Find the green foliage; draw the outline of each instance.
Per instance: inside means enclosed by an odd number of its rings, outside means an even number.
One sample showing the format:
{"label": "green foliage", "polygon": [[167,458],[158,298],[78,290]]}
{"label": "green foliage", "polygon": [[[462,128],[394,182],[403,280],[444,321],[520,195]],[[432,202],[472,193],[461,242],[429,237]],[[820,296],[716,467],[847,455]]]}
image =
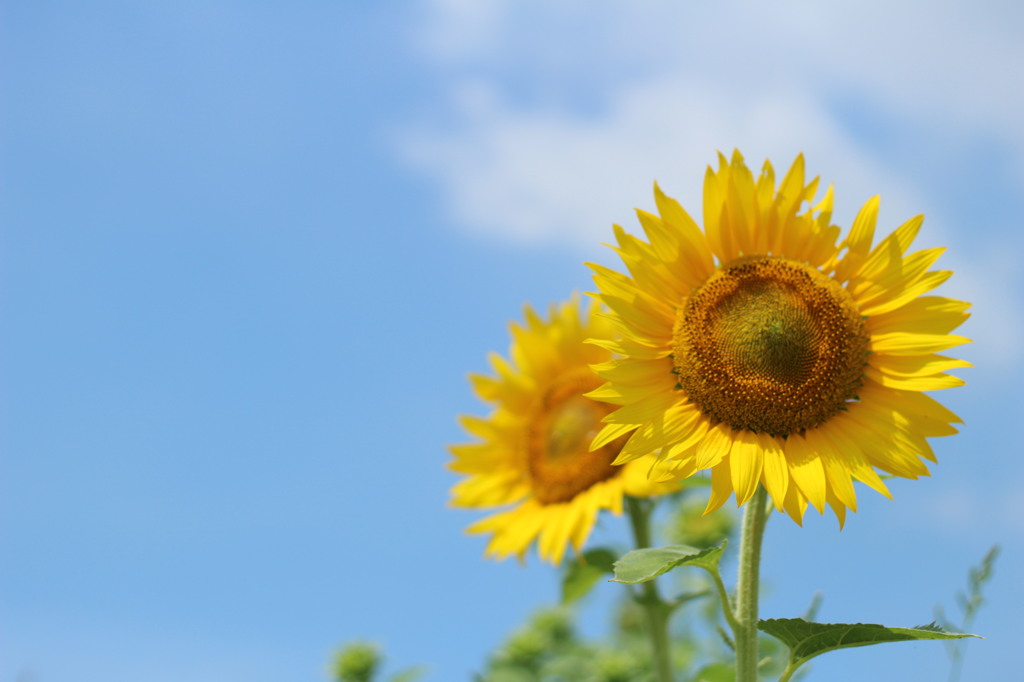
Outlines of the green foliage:
{"label": "green foliage", "polygon": [[[496,651],[477,680],[491,682],[655,682],[642,610],[631,600],[624,598],[617,610],[616,627],[607,639],[587,640],[580,637],[571,623],[572,613],[564,608],[541,610],[526,625],[512,634]],[[673,663],[681,670],[691,664],[696,653],[702,649],[686,636],[673,638]]]}
{"label": "green foliage", "polygon": [[[672,537],[693,542],[631,551],[616,562],[615,553],[606,548],[593,548],[566,566],[561,581],[561,607],[542,610],[511,635],[491,655],[476,682],[653,682],[657,679],[648,631],[654,610],[665,618],[680,606],[687,606],[687,618],[675,618],[668,639],[667,656],[659,657],[676,682],[733,682],[736,675],[733,646],[724,628],[719,601],[729,601],[717,567],[729,544],[725,535],[736,528],[730,516],[705,517],[694,507],[678,503],[668,529]],[[984,601],[983,589],[991,578],[999,547],[995,546],[969,571],[967,591],[957,593],[957,603],[963,615],[962,626],[951,625],[942,617],[943,627],[935,623],[911,628],[897,628],[874,624],[828,624],[812,622],[822,598],[816,594],[803,618],[760,620],[759,675],[785,682],[795,681],[800,667],[821,654],[840,649],[897,641],[943,640],[950,644],[954,664],[950,682],[958,680],[964,639],[976,636],[955,631],[966,630]],[[622,593],[611,634],[605,638],[590,641],[579,636],[568,606],[580,600],[609,574],[614,582],[641,586]],[[378,682],[384,658],[375,645],[357,642],[341,647],[335,658],[332,671],[335,682]],[[679,566],[697,566],[711,575],[715,589],[709,589],[706,574],[682,571],[670,577],[680,596],[669,602],[661,599],[652,581]],[[387,677],[387,682],[412,682],[422,675],[421,669],[410,668]],[[721,599],[699,600],[716,591]]]}
{"label": "green foliage", "polygon": [[369,643],[353,642],[342,647],[336,655],[333,668],[334,676],[338,682],[372,682],[381,663],[382,657],[377,647]]}
{"label": "green foliage", "polygon": [[[563,607],[543,610],[534,615],[527,624],[510,635],[491,657],[483,671],[474,678],[478,682],[655,682],[643,608],[632,599],[624,598],[617,607],[613,631],[607,638],[592,640],[581,638],[572,624],[572,612]],[[679,682],[733,682],[735,674],[731,651],[719,640],[713,626],[717,616],[716,610],[710,609],[689,613],[672,633],[671,656],[675,679]],[[785,665],[783,644],[766,636],[760,650],[765,654],[764,676],[777,676]]]}
{"label": "green foliage", "polygon": [[652,682],[646,648],[646,640],[641,633],[619,633],[614,646],[610,647],[603,642],[588,642],[579,637],[572,623],[571,612],[562,607],[543,610],[534,615],[526,625],[515,632],[502,644],[491,658],[484,673],[478,678],[490,682],[574,682],[578,680],[590,680],[597,682]]}
{"label": "green foliage", "polygon": [[[956,625],[947,619],[940,605],[936,607],[936,617],[943,627],[949,630],[965,631],[970,629],[979,609],[984,603],[983,588],[992,577],[995,561],[1000,551],[1000,545],[995,545],[988,550],[979,564],[969,569],[967,592],[957,592],[956,600],[961,612],[961,621]],[[949,682],[957,682],[960,678],[967,640],[947,642],[947,649],[951,662]]]}
{"label": "green foliage", "polygon": [[685,496],[676,506],[676,511],[666,530],[666,535],[670,544],[685,545],[702,548],[717,545],[724,538],[730,537],[736,529],[736,514],[724,507],[709,514],[704,514],[706,502],[702,496]]}
{"label": "green foliage", "polygon": [[[384,659],[378,647],[372,644],[363,642],[352,642],[344,645],[339,649],[335,656],[332,668],[332,674],[334,682],[377,682],[379,673]],[[421,677],[424,671],[420,668],[408,668],[387,678],[389,682],[413,682]]]}
{"label": "green foliage", "polygon": [[719,545],[702,549],[685,545],[670,545],[665,547],[634,550],[628,553],[614,564],[614,576],[613,581],[628,584],[636,584],[650,581],[676,567],[686,565],[698,566],[712,572],[717,571],[718,563],[727,545],[727,541],[723,540]]}
{"label": "green foliage", "polygon": [[[563,607],[539,612],[523,627],[510,635],[498,648],[476,679],[485,682],[655,682],[656,678],[648,630],[650,623],[643,589],[617,590],[620,596],[611,630],[606,637],[595,639],[581,638],[572,625],[572,612],[563,605],[574,603],[601,584],[603,578],[614,576],[614,581],[641,584],[679,565],[694,565],[714,572],[725,548],[725,535],[734,529],[731,512],[703,516],[703,505],[686,504],[685,492],[671,500],[672,513],[661,530],[674,539],[685,537],[693,543],[629,553],[616,563],[616,553],[604,548],[594,548],[566,567],[561,582]],[[732,653],[716,634],[721,615],[712,599],[699,599],[714,592],[703,573],[682,571],[658,581],[679,596],[664,604],[670,611],[685,606],[685,613],[670,622],[670,662],[676,682],[718,682],[733,679]],[[783,648],[773,640],[776,651]]]}
{"label": "green foliage", "polygon": [[945,640],[976,636],[967,634],[946,632],[934,624],[912,628],[896,628],[873,624],[826,624],[810,622],[798,618],[762,620],[758,623],[760,630],[782,641],[790,650],[790,662],[789,669],[793,670],[820,654],[840,649],[890,642],[921,640]]}
{"label": "green foliage", "polygon": [[734,682],[735,678],[735,666],[727,663],[718,662],[706,666],[697,672],[695,678],[696,682]]}
{"label": "green foliage", "polygon": [[[533,615],[526,624],[512,633],[496,648],[475,678],[478,682],[656,682],[648,631],[649,623],[637,589],[612,588],[619,597],[608,636],[596,639],[582,638],[574,625],[573,611],[567,606],[578,602],[609,577],[624,569],[628,576],[630,559],[623,568],[614,566],[618,553],[606,548],[592,548],[576,561],[567,561],[561,579],[562,606],[545,609]],[[677,596],[665,606],[672,610],[685,606],[686,616],[673,619],[670,637],[670,659],[676,682],[721,682],[733,669],[729,661],[733,655],[717,634],[721,616],[713,600],[700,598],[712,593],[706,576],[698,572],[681,572],[663,580]],[[714,571],[725,547],[724,536],[735,527],[728,511],[704,517],[702,505],[686,504],[686,494],[675,495],[664,533],[673,538],[687,537],[694,545],[663,548],[660,554],[663,566],[641,571],[658,575],[677,565],[694,565]],[[382,678],[383,657],[373,645],[354,643],[342,648],[335,658],[334,682],[379,682]],[[387,678],[388,682],[410,682],[421,674],[419,669],[411,669]],[[649,550],[639,558],[659,557],[658,550]]]}
{"label": "green foliage", "polygon": [[563,654],[574,648],[576,641],[576,633],[568,612],[561,609],[549,609],[540,612],[533,617],[527,626],[514,633],[496,653],[493,659],[496,668],[517,668],[536,673],[542,670],[553,655]]}
{"label": "green foliage", "polygon": [[617,557],[617,553],[605,548],[597,548],[586,551],[576,562],[568,562],[568,566],[563,576],[562,583],[561,598],[562,604],[568,605],[585,596],[601,578],[612,573],[614,563]]}

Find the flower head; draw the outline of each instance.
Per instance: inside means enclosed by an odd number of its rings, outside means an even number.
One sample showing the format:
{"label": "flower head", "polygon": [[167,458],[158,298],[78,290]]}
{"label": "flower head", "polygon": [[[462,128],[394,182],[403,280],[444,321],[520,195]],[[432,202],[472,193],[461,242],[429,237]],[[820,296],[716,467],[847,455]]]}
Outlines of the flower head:
{"label": "flower head", "polygon": [[944,372],[970,363],[938,354],[968,340],[949,333],[966,319],[968,303],[926,294],[950,277],[951,272],[930,270],[944,248],[907,252],[924,219],[915,216],[872,247],[879,201],[871,198],[860,210],[848,235],[837,244],[841,229],[831,224],[832,189],[811,209],[819,179],[805,183],[803,158],[799,156],[779,185],[768,161],[756,179],[738,152],[705,175],[703,232],[677,202],[654,187],[659,215],[637,211],[647,242],[614,228],[628,275],[594,264],[597,298],[609,307],[621,339],[599,342],[616,357],[594,368],[607,383],[587,395],[621,406],[609,415],[593,446],[631,434],[620,453],[619,464],[658,451],[675,479],[711,469],[712,488],[707,510],[718,509],[734,492],[741,505],[763,484],[777,508],[800,522],[809,503],[821,512],[830,504],[842,525],[847,508],[856,511],[855,479],[890,497],[878,472],[912,479],[929,474],[923,460],[936,461],[926,438],[953,434],[959,418],[923,392],[960,385],[963,381]]}
{"label": "flower head", "polygon": [[491,533],[487,554],[503,558],[513,553],[522,557],[536,538],[541,557],[557,565],[569,545],[579,551],[590,534],[600,509],[621,513],[624,495],[647,496],[675,489],[677,485],[655,481],[647,477],[655,458],[638,459],[625,466],[612,466],[626,438],[613,438],[592,451],[589,446],[613,406],[584,396],[602,383],[589,366],[610,360],[610,351],[584,342],[591,337],[604,337],[611,333],[610,323],[598,315],[594,303],[582,308],[577,298],[550,310],[550,320],[544,320],[527,306],[524,325],[512,324],[511,362],[494,353],[490,358],[495,374],[471,376],[477,394],[496,408],[488,418],[464,416],[461,423],[479,441],[450,447],[454,457],[449,468],[467,476],[452,488],[452,504],[467,507],[514,506],[481,520],[469,528],[470,533]]}

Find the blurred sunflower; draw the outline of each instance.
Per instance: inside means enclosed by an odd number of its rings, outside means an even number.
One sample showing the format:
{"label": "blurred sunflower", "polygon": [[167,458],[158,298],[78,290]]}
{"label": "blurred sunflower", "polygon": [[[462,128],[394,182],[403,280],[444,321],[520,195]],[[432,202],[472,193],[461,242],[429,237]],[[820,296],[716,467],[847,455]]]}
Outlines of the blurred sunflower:
{"label": "blurred sunflower", "polygon": [[655,458],[638,459],[625,466],[612,466],[626,438],[612,438],[592,451],[589,446],[613,406],[583,396],[602,383],[589,366],[610,360],[610,351],[584,342],[591,337],[608,337],[612,331],[609,321],[598,315],[596,303],[583,308],[576,298],[560,306],[552,306],[548,322],[526,307],[525,325],[511,324],[511,362],[494,353],[489,358],[496,374],[471,376],[477,395],[496,407],[488,418],[465,416],[460,420],[467,431],[481,439],[476,442],[451,446],[454,457],[449,468],[467,476],[452,489],[452,504],[464,507],[515,506],[480,520],[468,529],[470,533],[491,533],[487,554],[501,559],[516,553],[521,559],[536,538],[540,557],[558,565],[570,544],[577,551],[583,546],[602,508],[620,514],[624,495],[649,496],[676,489],[676,484],[655,481],[648,476]]}
{"label": "blurred sunflower", "polygon": [[599,300],[609,307],[622,339],[599,343],[616,357],[594,368],[607,383],[587,395],[619,406],[591,446],[598,448],[629,435],[617,461],[623,463],[658,451],[677,480],[710,468],[712,488],[707,510],[717,509],[734,493],[740,506],[763,484],[776,507],[800,523],[809,503],[821,512],[830,504],[842,526],[847,508],[856,511],[855,479],[891,498],[878,472],[913,479],[929,473],[923,461],[936,459],[926,438],[953,434],[959,418],[923,392],[961,385],[963,381],[944,372],[970,363],[938,354],[969,340],[949,333],[967,318],[968,303],[926,294],[953,273],[930,270],[944,248],[907,252],[924,219],[913,217],[872,248],[879,202],[875,196],[862,207],[848,236],[837,245],[840,229],[831,224],[832,189],[811,209],[819,179],[806,183],[803,156],[798,157],[777,188],[772,164],[766,162],[756,180],[737,151],[730,162],[721,154],[719,171],[707,170],[704,187],[704,232],[677,202],[654,187],[659,216],[637,211],[648,243],[615,227],[618,249],[629,275],[593,264]]}

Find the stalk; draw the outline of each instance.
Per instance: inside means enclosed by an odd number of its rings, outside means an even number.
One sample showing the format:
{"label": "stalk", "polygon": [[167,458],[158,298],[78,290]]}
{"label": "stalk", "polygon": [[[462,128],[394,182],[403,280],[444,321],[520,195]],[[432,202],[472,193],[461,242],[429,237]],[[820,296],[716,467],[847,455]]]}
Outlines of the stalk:
{"label": "stalk", "polygon": [[745,509],[741,534],[739,566],[735,608],[736,625],[734,632],[736,651],[736,682],[758,682],[758,606],[759,570],[762,540],[767,517],[765,489],[760,485]]}
{"label": "stalk", "polygon": [[[661,598],[654,580],[644,582],[637,600],[643,607],[646,615],[651,644],[652,658],[657,682],[672,682],[672,675],[668,631],[668,621],[671,610],[670,606]],[[637,549],[642,549],[650,546],[650,516],[654,505],[649,501],[627,496],[626,503]]]}

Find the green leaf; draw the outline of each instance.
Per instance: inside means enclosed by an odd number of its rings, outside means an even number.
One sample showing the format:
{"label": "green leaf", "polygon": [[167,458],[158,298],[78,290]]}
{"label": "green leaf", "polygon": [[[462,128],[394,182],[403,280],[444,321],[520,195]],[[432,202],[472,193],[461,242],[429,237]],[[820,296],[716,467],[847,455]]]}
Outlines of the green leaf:
{"label": "green leaf", "polygon": [[672,545],[659,548],[646,548],[629,552],[614,564],[614,576],[613,581],[628,584],[637,584],[651,580],[678,566],[691,565],[700,567],[711,572],[716,571],[718,563],[728,542],[724,541],[717,546],[701,549],[685,545]]}
{"label": "green leaf", "polygon": [[569,563],[568,568],[563,577],[562,582],[561,598],[562,604],[571,604],[587,594],[602,577],[612,572],[616,554],[607,548],[596,548],[587,551],[582,555],[581,561]]}
{"label": "green leaf", "polygon": [[723,663],[713,663],[703,668],[695,674],[695,678],[696,682],[734,682],[735,678],[735,667],[731,665]]}
{"label": "green leaf", "polygon": [[946,640],[978,636],[969,634],[945,632],[934,623],[913,628],[897,628],[874,624],[826,624],[810,622],[797,618],[761,620],[758,625],[760,630],[784,642],[790,649],[791,667],[796,668],[816,656],[834,650],[890,642],[920,640]]}

